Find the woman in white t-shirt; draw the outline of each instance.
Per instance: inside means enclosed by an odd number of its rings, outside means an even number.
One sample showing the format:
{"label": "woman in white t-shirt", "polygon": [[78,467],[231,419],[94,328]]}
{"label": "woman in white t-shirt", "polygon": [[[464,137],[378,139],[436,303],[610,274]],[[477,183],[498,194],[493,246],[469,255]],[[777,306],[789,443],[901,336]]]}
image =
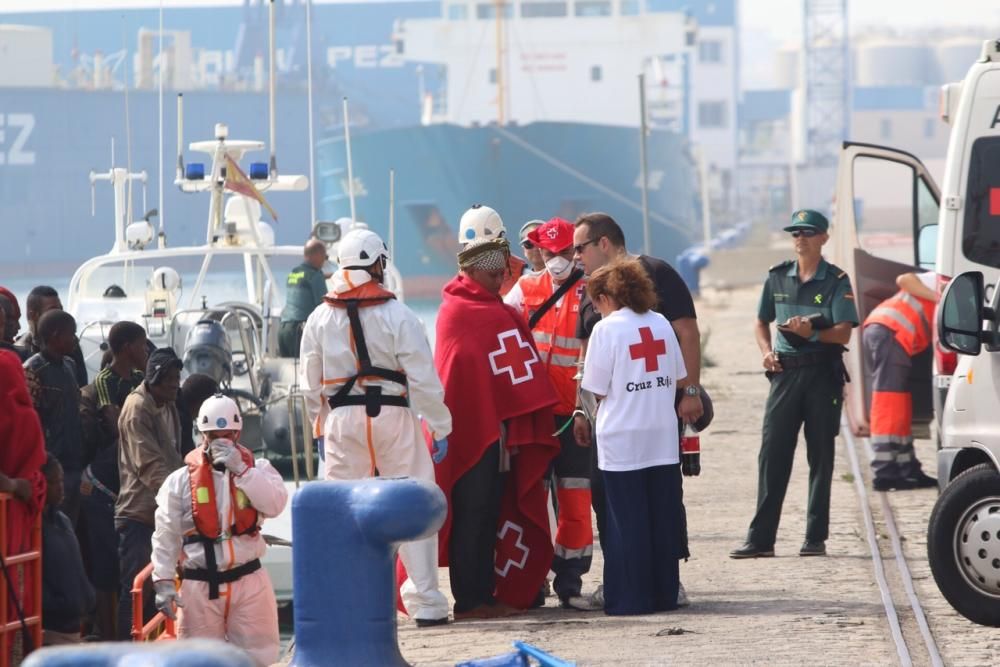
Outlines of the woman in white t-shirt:
{"label": "woman in white t-shirt", "polygon": [[679,575],[679,552],[682,514],[677,415],[674,408],[676,383],[687,375],[678,342],[669,321],[651,309],[658,302],[654,286],[641,265],[633,259],[604,266],[591,275],[586,289],[602,318],[591,334],[581,386],[601,399],[597,414],[598,465],[605,482],[608,512],[604,554],[605,613],[612,615],[641,614],[676,609]]}

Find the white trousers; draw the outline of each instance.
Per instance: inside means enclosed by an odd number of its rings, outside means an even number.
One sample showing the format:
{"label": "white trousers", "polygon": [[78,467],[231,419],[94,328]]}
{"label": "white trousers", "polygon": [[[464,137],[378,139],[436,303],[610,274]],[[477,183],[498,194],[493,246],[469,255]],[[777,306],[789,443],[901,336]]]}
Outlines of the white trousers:
{"label": "white trousers", "polygon": [[184,606],[179,608],[178,638],[211,638],[223,640],[247,652],[257,667],[268,667],[278,661],[280,646],[277,605],[270,578],[265,569],[262,568],[230,584],[220,584],[220,596],[214,600],[209,600],[209,583],[201,581],[184,580],[179,593]]}
{"label": "white trousers", "polygon": [[[383,406],[378,417],[369,419],[364,406],[345,406],[331,411],[325,421],[325,478],[329,480],[355,480],[374,476],[376,471],[380,477],[409,477],[435,483],[434,467],[416,416],[408,407]],[[402,543],[399,554],[409,578],[401,588],[402,601],[409,615],[416,619],[439,619],[448,617],[449,605],[438,584],[438,539],[436,534],[426,539]]]}

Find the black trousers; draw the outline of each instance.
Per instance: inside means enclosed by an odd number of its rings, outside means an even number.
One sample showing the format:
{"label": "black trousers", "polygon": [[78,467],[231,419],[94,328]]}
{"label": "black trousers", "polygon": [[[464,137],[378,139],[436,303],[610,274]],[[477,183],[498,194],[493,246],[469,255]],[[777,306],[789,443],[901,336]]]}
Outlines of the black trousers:
{"label": "black trousers", "polygon": [[494,568],[497,528],[506,473],[499,472],[500,456],[500,442],[490,445],[480,460],[457,481],[452,490],[452,521],[448,552],[451,588],[455,601],[454,612],[459,613],[469,611],[483,605],[494,605],[495,575]]}
{"label": "black trousers", "polygon": [[[596,432],[592,432],[591,457],[592,455],[591,500],[598,531],[598,539],[602,553],[606,553],[605,535],[607,524],[607,506],[605,484],[605,480],[601,472],[598,468],[598,444]],[[678,517],[681,535],[678,547],[680,553],[679,557],[685,560],[690,557],[686,511],[683,501],[683,474],[678,485],[678,492],[680,500],[680,512]]]}

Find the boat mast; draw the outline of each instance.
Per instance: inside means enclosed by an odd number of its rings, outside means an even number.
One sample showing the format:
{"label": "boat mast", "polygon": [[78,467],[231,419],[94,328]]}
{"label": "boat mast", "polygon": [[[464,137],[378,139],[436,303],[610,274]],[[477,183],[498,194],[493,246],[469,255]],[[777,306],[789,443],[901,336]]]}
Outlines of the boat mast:
{"label": "boat mast", "polygon": [[505,126],[505,84],[503,31],[503,13],[506,0],[494,0],[495,16],[496,63],[497,107],[497,114],[498,126]]}
{"label": "boat mast", "polygon": [[349,122],[348,99],[345,95],[343,99],[343,119],[347,166],[348,174],[348,192],[352,224],[357,222],[355,200],[353,171]]}
{"label": "boat mast", "polygon": [[274,0],[270,0],[269,7],[269,131],[270,155],[269,176],[272,181],[278,178],[278,170],[276,162],[276,153],[275,138],[276,130],[275,107],[275,87],[276,83],[275,68],[275,7]]}
{"label": "boat mast", "polygon": [[307,86],[308,122],[308,152],[310,187],[310,230],[317,219],[316,210],[316,190],[314,144],[313,90],[312,45],[312,31],[311,14],[312,0],[306,0]]}
{"label": "boat mast", "polygon": [[640,127],[639,147],[641,176],[641,200],[642,212],[643,246],[645,255],[651,255],[651,246],[648,199],[648,171],[647,148],[647,124],[645,73],[638,74],[639,89]]}
{"label": "boat mast", "polygon": [[158,202],[157,214],[159,221],[158,248],[162,249],[165,245],[164,218],[164,189],[163,166],[164,157],[163,150],[164,133],[163,122],[164,65],[163,42],[163,0],[159,1],[159,30],[158,34],[159,50],[158,93]]}

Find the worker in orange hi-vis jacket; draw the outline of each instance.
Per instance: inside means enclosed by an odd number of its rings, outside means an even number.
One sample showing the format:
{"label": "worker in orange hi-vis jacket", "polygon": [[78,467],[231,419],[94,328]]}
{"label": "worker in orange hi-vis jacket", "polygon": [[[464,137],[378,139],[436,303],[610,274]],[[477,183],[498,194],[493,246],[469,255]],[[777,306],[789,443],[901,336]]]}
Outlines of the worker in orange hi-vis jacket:
{"label": "worker in orange hi-vis jacket", "polygon": [[865,320],[862,338],[868,371],[871,375],[872,399],[870,413],[870,425],[873,459],[871,463],[874,475],[873,488],[877,491],[933,487],[937,481],[923,472],[914,451],[912,431],[912,399],[908,386],[913,358],[925,350],[931,343],[934,312],[938,298],[935,288],[936,274],[932,272],[901,274],[896,281],[900,291],[878,305]]}

